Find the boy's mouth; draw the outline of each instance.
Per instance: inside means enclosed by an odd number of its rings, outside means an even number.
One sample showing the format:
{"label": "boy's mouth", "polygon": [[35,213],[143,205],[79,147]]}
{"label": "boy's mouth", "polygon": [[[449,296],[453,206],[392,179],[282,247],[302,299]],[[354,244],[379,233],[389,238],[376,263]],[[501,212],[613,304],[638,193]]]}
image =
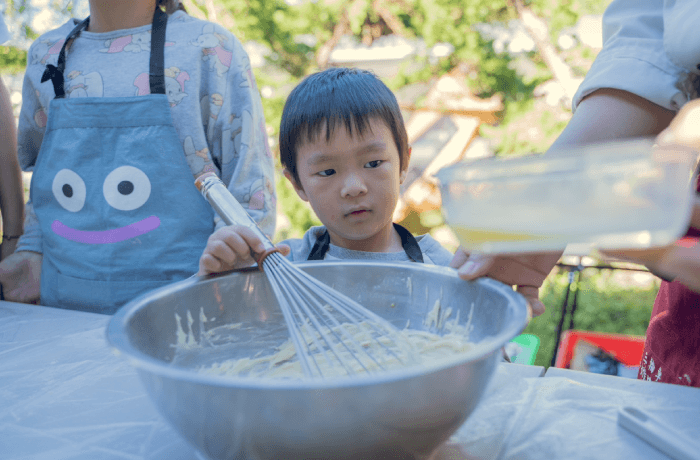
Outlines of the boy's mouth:
{"label": "boy's mouth", "polygon": [[368,209],[356,209],[347,213],[346,216],[360,216],[370,212]]}

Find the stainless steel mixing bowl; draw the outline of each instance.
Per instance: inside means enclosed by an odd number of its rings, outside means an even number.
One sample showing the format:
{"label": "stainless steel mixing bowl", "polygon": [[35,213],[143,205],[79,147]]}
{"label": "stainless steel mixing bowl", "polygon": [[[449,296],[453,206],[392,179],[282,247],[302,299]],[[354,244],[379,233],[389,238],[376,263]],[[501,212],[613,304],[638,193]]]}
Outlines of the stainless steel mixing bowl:
{"label": "stainless steel mixing bowl", "polygon": [[[110,321],[106,334],[111,345],[136,367],[148,393],[163,416],[201,453],[210,459],[425,459],[463,423],[478,403],[501,355],[500,348],[523,330],[528,319],[525,300],[509,287],[488,278],[466,283],[450,268],[411,263],[401,264],[354,262],[305,262],[297,266],[353,298],[402,329],[410,320],[410,328],[425,329],[424,319],[439,298],[443,310],[453,308],[452,320],[460,311],[460,325],[471,319],[473,329],[469,338],[478,344],[470,351],[427,366],[411,367],[370,375],[314,380],[257,379],[199,374],[194,370],[196,366],[238,356],[252,357],[259,349],[279,344],[278,335],[286,329],[266,276],[259,271],[237,272],[215,277],[185,280],[145,294],[124,306]],[[235,323],[244,324],[213,343],[203,331]],[[193,348],[178,346],[178,331],[181,345],[185,336],[199,344]]]}

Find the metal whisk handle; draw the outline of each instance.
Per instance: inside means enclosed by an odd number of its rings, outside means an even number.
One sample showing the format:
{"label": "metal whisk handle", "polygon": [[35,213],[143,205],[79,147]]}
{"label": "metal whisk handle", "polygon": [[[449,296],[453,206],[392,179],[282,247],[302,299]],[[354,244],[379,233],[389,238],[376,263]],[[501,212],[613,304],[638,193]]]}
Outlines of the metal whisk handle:
{"label": "metal whisk handle", "polygon": [[261,240],[266,250],[262,259],[271,252],[275,248],[273,244],[243,207],[230,192],[222,181],[212,172],[201,175],[196,179],[195,184],[205,198],[226,224],[244,226],[252,230]]}

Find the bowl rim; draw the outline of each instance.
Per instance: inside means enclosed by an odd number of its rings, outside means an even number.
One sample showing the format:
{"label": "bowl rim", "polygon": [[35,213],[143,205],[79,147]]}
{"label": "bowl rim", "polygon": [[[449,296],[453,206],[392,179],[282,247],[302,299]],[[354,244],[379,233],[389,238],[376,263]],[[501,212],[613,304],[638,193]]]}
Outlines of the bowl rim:
{"label": "bowl rim", "polygon": [[[482,278],[472,281],[460,280],[463,282],[480,284],[488,287],[506,298],[514,314],[512,320],[497,334],[477,342],[471,350],[425,365],[404,367],[374,374],[364,374],[357,376],[291,379],[225,376],[197,373],[181,367],[177,367],[146,354],[132,346],[126,333],[127,325],[136,313],[147,303],[160,297],[165,293],[178,291],[205,281],[225,277],[237,272],[233,271],[203,277],[193,276],[184,280],[175,282],[140,295],[120,308],[110,319],[105,330],[107,341],[116,356],[124,356],[131,365],[137,369],[175,380],[218,387],[230,387],[262,390],[267,389],[271,390],[288,389],[295,390],[347,388],[394,382],[434,373],[466,363],[480,361],[495,352],[523,331],[529,320],[527,300],[510,286],[490,278]],[[419,264],[398,264],[390,262],[366,261],[349,261],[319,261],[294,263],[301,268],[318,264],[337,265],[384,266],[395,269],[399,265],[422,271],[434,271],[446,276],[459,279],[456,270],[449,267]]]}

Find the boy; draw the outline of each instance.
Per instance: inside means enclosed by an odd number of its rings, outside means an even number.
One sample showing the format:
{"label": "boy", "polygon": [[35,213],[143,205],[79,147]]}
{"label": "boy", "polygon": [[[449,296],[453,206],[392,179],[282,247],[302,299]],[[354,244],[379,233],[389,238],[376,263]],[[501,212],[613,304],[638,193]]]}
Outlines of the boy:
{"label": "boy", "polygon": [[[280,133],[280,154],[285,176],[293,185],[300,198],[309,203],[323,225],[309,229],[302,239],[284,240],[278,248],[291,260],[356,259],[404,262],[411,261],[448,266],[453,255],[428,235],[414,237],[404,228],[391,221],[399,196],[399,188],[406,176],[410,155],[406,131],[396,98],[388,88],[372,73],[357,69],[333,68],[307,77],[290,94],[283,111]],[[211,236],[200,260],[199,276],[249,266],[255,262],[250,252],[259,253],[263,250],[261,241],[244,227],[233,226],[220,229]]]}

